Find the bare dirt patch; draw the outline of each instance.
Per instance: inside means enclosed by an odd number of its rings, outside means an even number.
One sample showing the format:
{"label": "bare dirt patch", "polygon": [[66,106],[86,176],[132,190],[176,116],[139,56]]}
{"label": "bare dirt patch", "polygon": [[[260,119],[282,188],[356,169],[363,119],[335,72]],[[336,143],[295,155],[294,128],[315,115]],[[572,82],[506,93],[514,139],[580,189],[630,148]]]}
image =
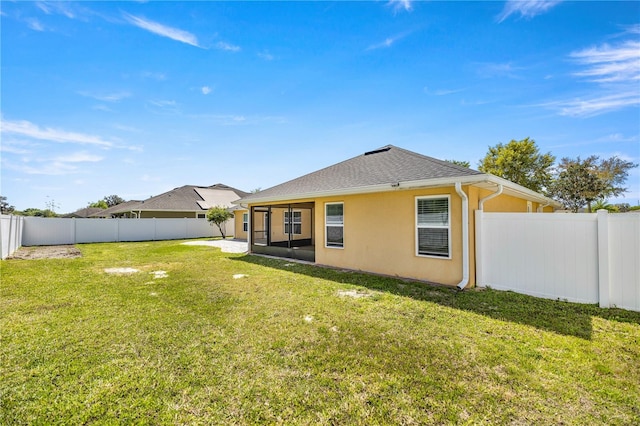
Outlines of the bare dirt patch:
{"label": "bare dirt patch", "polygon": [[14,259],[29,260],[42,259],[71,258],[77,258],[82,256],[82,255],[79,249],[72,245],[60,245],[56,246],[46,246],[22,247],[8,258]]}
{"label": "bare dirt patch", "polygon": [[340,290],[336,293],[341,297],[350,297],[358,299],[359,298],[371,297],[372,295],[371,293],[356,291],[358,290]]}

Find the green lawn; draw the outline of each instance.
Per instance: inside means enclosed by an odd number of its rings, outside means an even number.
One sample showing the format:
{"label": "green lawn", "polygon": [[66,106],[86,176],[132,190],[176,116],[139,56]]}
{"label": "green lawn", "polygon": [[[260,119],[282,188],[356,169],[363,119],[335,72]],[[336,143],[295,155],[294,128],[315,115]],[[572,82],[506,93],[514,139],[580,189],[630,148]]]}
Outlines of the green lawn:
{"label": "green lawn", "polygon": [[[178,241],[79,245],[84,257],[75,259],[11,260],[1,262],[0,325],[0,424],[348,424],[640,424],[640,313],[546,300],[492,290],[456,292],[451,289],[252,256],[223,254],[217,248],[180,245]],[[138,268],[141,272],[131,275],[109,275],[103,269],[115,267]],[[368,295],[358,298],[339,294],[350,290]],[[153,271],[167,271],[167,278],[154,278]]]}

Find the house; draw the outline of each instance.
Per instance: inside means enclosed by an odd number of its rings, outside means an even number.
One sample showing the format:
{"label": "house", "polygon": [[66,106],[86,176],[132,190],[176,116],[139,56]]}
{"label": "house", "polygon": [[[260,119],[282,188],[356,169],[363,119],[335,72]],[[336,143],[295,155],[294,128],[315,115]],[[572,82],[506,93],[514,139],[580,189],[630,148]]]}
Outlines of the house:
{"label": "house", "polygon": [[462,288],[475,285],[475,244],[474,210],[481,209],[490,212],[550,212],[560,207],[558,203],[540,194],[501,178],[389,145],[242,198],[233,203],[247,210],[247,230],[250,252],[302,259],[329,266],[453,285]]}
{"label": "house", "polygon": [[111,217],[152,218],[206,218],[206,213],[209,208],[217,206],[232,207],[231,202],[249,194],[243,191],[219,183],[211,186],[200,186],[186,185],[142,201],[127,202],[98,213],[103,215],[107,214]]}

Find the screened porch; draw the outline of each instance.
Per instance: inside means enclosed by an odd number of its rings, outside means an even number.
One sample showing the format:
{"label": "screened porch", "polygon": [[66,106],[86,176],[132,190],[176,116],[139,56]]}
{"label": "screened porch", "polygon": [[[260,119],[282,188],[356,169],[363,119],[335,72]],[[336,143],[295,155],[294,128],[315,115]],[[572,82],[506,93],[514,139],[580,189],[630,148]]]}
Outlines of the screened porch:
{"label": "screened porch", "polygon": [[263,254],[315,262],[314,207],[314,203],[309,203],[297,203],[257,206],[252,206],[249,214],[251,234],[250,243],[252,253]]}

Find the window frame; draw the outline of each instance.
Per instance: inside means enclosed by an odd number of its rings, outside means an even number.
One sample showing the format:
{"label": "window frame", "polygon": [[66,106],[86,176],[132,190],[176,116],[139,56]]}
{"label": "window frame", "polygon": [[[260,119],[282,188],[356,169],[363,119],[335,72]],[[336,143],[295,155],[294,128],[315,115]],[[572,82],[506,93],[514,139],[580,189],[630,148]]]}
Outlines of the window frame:
{"label": "window frame", "polygon": [[[334,249],[344,249],[344,219],[345,215],[344,202],[326,202],[324,209],[324,238],[325,248]],[[328,207],[332,205],[342,205],[342,223],[329,223],[327,220]],[[334,227],[342,227],[342,243],[339,245],[336,243],[329,244],[328,239],[328,234],[327,230],[329,226]]]}
{"label": "window frame", "polygon": [[244,232],[248,232],[248,225],[249,217],[249,213],[243,213],[242,219],[243,231]]}
{"label": "window frame", "polygon": [[[290,221],[289,215],[289,211],[286,209],[283,213],[283,226],[284,234],[289,235],[289,226],[293,224],[293,230],[292,235],[302,235],[302,210],[291,210],[293,221]],[[299,225],[300,232],[296,232],[296,225]],[[295,221],[297,220],[296,214],[298,214],[299,221]]]}
{"label": "window frame", "polygon": [[[452,226],[451,217],[451,196],[448,194],[443,194],[439,195],[419,196],[415,197],[414,209],[415,219],[415,253],[417,257],[431,258],[436,259],[452,259],[452,247],[451,230]],[[430,199],[447,199],[447,225],[419,225],[419,219],[418,206],[420,200],[427,200]],[[419,232],[420,229],[447,229],[447,243],[448,253],[446,256],[442,255],[420,253]]]}

